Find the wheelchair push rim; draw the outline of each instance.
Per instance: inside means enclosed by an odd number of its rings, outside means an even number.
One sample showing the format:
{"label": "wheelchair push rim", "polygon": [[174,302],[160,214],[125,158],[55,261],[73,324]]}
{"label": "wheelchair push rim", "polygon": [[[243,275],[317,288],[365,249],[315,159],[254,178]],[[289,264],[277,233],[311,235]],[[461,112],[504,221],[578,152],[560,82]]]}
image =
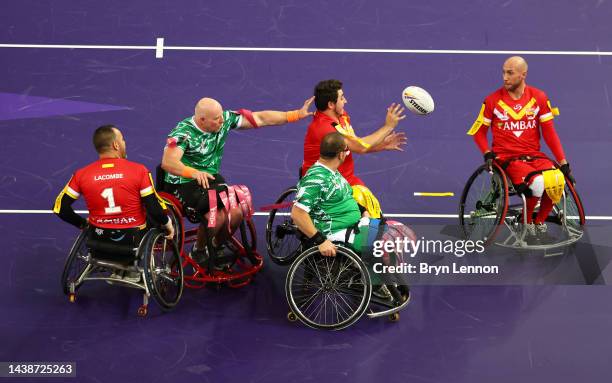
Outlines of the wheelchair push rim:
{"label": "wheelchair push rim", "polygon": [[506,176],[497,164],[493,164],[493,172],[491,175],[485,165],[480,166],[470,177],[467,182],[462,193],[460,202],[459,215],[460,224],[463,234],[466,239],[477,240],[483,240],[486,245],[491,244],[501,228],[506,216],[509,202],[508,193],[508,182]]}
{"label": "wheelchair push rim", "polygon": [[335,257],[323,257],[315,246],[298,256],[292,264],[288,272],[286,280],[286,292],[287,300],[291,310],[301,322],[310,327],[316,329],[339,330],[347,327],[356,322],[364,313],[368,307],[371,297],[372,287],[367,267],[359,257],[349,249],[342,246],[337,246],[337,252]]}
{"label": "wheelchair push rim", "polygon": [[164,311],[172,309],[179,301],[182,295],[184,287],[184,276],[179,251],[175,243],[164,238],[164,233],[160,230],[156,229],[152,229],[145,236],[139,249],[141,259],[143,259],[144,268],[145,283],[149,292]]}
{"label": "wheelchair push rim", "polygon": [[267,249],[270,258],[274,263],[282,266],[290,264],[300,253],[301,247],[300,234],[290,215],[291,207],[291,202],[297,190],[294,186],[285,190],[276,201],[274,205],[286,203],[288,205],[282,207],[270,210],[268,217],[265,234]]}
{"label": "wheelchair push rim", "polygon": [[185,234],[183,218],[182,214],[179,212],[181,211],[179,207],[180,202],[175,199],[175,197],[164,192],[158,193],[167,207],[167,213],[171,220],[175,230],[174,241],[178,248],[180,253],[184,252],[183,251],[183,247],[185,242]]}

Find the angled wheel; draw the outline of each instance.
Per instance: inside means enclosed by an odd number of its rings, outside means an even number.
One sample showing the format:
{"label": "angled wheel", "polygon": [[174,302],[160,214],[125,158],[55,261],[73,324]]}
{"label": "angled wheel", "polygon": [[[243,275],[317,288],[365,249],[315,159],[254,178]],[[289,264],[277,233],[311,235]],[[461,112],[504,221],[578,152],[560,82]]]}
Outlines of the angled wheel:
{"label": "angled wheel", "polygon": [[184,276],[178,249],[173,241],[165,240],[163,231],[156,229],[152,229],[145,236],[139,248],[139,256],[143,261],[143,266],[146,286],[150,293],[165,312],[171,309],[179,302],[182,295],[184,283]]}
{"label": "angled wheel", "polygon": [[337,252],[335,257],[323,257],[315,246],[297,257],[290,267],[286,280],[286,295],[291,311],[302,322],[308,326],[317,329],[339,330],[348,327],[359,319],[367,309],[370,300],[372,288],[367,267],[355,253],[343,246],[337,246]]}
{"label": "angled wheel", "polygon": [[281,205],[283,206],[270,211],[266,227],[266,242],[268,253],[273,262],[279,265],[288,265],[298,256],[301,251],[301,239],[302,235],[293,222],[290,215],[292,204],[290,203],[294,200],[297,189],[293,186],[283,192],[276,201],[274,205]]}
{"label": "angled wheel", "polygon": [[468,180],[461,196],[459,211],[460,226],[466,239],[475,240],[482,240],[486,244],[490,244],[498,232],[506,216],[508,205],[508,182],[504,173],[498,165],[494,164],[492,175],[486,168],[485,165],[480,166],[471,176]]}
{"label": "angled wheel", "polygon": [[86,245],[87,235],[88,235],[87,230],[83,230],[76,239],[70,251],[65,263],[61,279],[62,288],[65,295],[69,295],[72,303],[75,298],[73,293],[71,296],[70,285],[75,282],[75,291],[79,288],[81,283],[77,281],[82,277],[88,266],[87,258],[88,254],[88,250]]}

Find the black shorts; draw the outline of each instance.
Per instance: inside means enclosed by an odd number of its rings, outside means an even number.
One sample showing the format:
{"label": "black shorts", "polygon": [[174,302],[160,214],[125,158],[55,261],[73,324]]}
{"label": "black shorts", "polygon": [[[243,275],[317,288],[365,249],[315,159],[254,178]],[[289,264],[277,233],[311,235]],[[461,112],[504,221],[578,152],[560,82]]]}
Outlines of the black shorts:
{"label": "black shorts", "polygon": [[123,263],[129,263],[135,260],[136,250],[148,228],[109,229],[90,226],[87,241],[87,245],[92,252],[93,257],[99,259]]}
{"label": "black shorts", "polygon": [[[200,217],[210,210],[209,206],[208,189],[202,188],[195,180],[190,182],[182,184],[169,184],[167,182],[164,186],[164,190],[177,198],[181,203],[184,209],[188,207],[194,209]],[[217,192],[217,207],[220,211],[224,206],[218,194],[223,191],[227,191],[227,186],[224,177],[219,174],[214,174],[215,180],[209,180],[210,189],[215,189]]]}

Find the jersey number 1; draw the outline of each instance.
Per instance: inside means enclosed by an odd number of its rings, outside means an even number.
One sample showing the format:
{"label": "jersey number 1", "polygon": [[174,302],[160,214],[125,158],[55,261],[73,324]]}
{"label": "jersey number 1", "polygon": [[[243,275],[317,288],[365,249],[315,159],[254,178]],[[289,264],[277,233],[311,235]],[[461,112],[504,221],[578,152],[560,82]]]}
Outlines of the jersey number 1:
{"label": "jersey number 1", "polygon": [[105,213],[108,214],[114,214],[121,213],[121,207],[115,205],[115,202],[112,188],[105,188],[101,194],[102,197],[108,201],[108,207],[105,207]]}

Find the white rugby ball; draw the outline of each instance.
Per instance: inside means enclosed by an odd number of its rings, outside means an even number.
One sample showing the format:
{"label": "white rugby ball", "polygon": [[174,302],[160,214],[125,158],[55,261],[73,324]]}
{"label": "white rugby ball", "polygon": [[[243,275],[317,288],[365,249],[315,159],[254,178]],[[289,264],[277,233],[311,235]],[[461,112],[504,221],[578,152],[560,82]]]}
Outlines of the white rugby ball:
{"label": "white rugby ball", "polygon": [[418,115],[426,115],[432,113],[434,110],[434,102],[430,94],[425,90],[419,87],[415,86],[408,86],[403,90],[402,97],[403,102],[408,109],[412,112]]}

